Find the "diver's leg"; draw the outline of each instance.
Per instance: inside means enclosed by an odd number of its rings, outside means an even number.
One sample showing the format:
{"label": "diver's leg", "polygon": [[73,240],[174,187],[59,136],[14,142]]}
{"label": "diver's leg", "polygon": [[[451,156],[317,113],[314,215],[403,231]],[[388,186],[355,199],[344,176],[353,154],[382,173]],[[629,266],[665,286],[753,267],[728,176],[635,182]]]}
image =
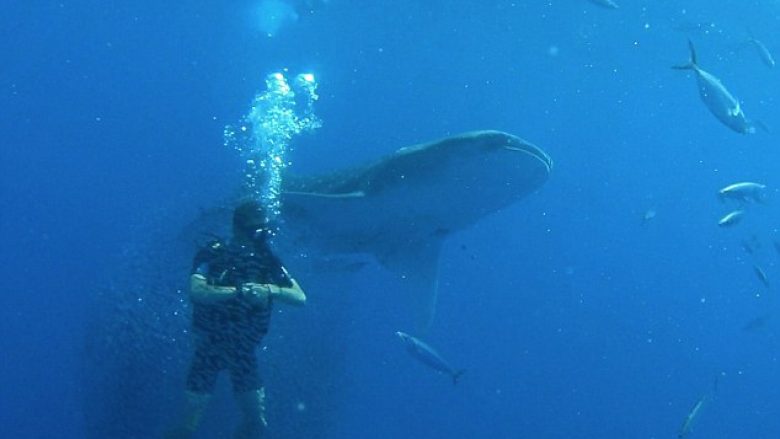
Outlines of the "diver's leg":
{"label": "diver's leg", "polygon": [[165,432],[164,439],[190,439],[199,426],[202,416],[212,397],[211,393],[205,393],[193,392],[189,390],[185,392],[185,399],[184,408],[180,418],[174,426]]}
{"label": "diver's leg", "polygon": [[169,439],[186,439],[191,437],[197,429],[204,413],[211,399],[216,384],[217,376],[222,366],[219,356],[214,352],[213,348],[204,343],[199,343],[192,361],[187,379],[184,407],[179,419],[174,426],[165,433],[164,438]]}
{"label": "diver's leg", "polygon": [[262,387],[255,390],[235,393],[236,401],[242,412],[242,420],[235,432],[235,439],[258,439],[263,438],[267,426],[265,402],[265,391]]}
{"label": "diver's leg", "polygon": [[235,439],[257,439],[263,437],[267,424],[265,408],[265,392],[258,371],[256,358],[254,352],[254,343],[250,346],[238,346],[228,365],[230,371],[233,388],[236,401],[242,413],[242,420],[235,433]]}

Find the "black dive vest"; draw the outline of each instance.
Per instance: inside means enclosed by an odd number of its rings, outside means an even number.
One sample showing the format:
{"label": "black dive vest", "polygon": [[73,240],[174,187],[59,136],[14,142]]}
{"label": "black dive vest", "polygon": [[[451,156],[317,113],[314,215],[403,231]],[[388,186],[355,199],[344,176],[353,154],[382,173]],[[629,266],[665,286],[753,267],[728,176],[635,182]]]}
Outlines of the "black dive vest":
{"label": "black dive vest", "polygon": [[[251,246],[229,243],[225,244],[215,241],[207,245],[197,253],[193,262],[193,273],[198,273],[205,276],[209,284],[220,286],[228,286],[240,288],[241,284],[248,282],[267,284],[273,284],[284,287],[292,286],[290,279],[279,260],[266,245]],[[271,310],[271,303],[259,304],[239,295],[217,303],[207,304],[193,303],[193,328],[204,331],[226,333],[235,332],[235,335],[259,340],[267,332]]]}

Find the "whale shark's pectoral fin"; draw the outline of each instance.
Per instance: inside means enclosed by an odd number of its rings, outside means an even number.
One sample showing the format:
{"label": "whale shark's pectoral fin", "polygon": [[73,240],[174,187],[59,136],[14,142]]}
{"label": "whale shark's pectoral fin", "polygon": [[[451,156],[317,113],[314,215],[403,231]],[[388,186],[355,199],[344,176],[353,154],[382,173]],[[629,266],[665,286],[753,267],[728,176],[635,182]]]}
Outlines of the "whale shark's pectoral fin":
{"label": "whale shark's pectoral fin", "polygon": [[403,294],[412,308],[416,333],[420,334],[425,333],[430,326],[434,317],[437,298],[439,257],[442,241],[439,237],[421,242],[413,242],[401,243],[391,251],[376,256],[382,265],[397,275],[400,281]]}

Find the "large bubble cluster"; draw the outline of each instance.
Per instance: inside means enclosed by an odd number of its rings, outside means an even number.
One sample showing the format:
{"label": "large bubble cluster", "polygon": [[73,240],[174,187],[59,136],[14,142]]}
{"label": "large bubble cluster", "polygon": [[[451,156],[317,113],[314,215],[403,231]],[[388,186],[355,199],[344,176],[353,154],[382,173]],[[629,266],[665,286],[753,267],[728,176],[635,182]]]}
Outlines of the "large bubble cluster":
{"label": "large bubble cluster", "polygon": [[273,73],[266,77],[266,90],[255,97],[249,112],[237,126],[228,125],[224,128],[224,145],[237,149],[245,160],[245,187],[251,196],[261,202],[270,216],[269,220],[275,219],[280,213],[281,207],[280,196],[283,171],[290,163],[286,157],[293,139],[296,135],[319,128],[323,123],[314,113],[314,104],[318,99],[316,78],[310,73],[299,74],[290,83],[283,73]]}

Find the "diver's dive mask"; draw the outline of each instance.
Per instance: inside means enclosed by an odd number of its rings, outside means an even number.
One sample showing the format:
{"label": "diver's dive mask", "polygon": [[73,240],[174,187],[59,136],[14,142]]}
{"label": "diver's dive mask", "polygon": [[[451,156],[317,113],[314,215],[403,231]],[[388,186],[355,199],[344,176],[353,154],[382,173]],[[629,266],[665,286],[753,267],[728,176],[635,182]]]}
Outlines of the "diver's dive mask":
{"label": "diver's dive mask", "polygon": [[266,209],[257,200],[250,200],[240,204],[235,210],[233,217],[233,225],[234,233],[241,235],[243,239],[252,241],[256,244],[263,244],[268,242],[275,234],[276,228],[273,221],[266,213]]}

